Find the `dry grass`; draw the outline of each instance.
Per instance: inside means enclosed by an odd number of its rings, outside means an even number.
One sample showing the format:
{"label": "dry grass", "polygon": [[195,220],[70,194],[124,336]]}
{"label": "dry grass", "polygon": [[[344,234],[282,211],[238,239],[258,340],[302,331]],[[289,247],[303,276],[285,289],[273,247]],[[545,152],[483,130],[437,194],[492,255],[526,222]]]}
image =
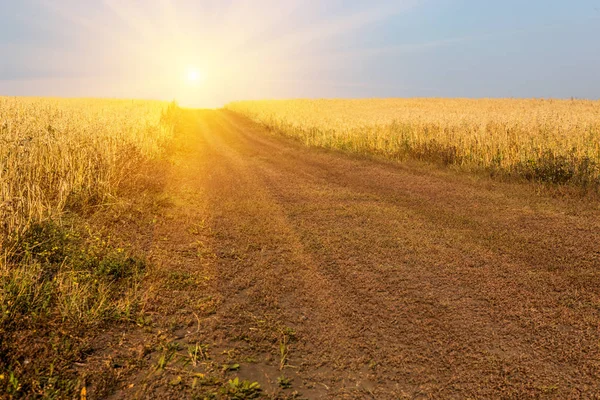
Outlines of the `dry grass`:
{"label": "dry grass", "polygon": [[300,139],[307,145],[380,155],[395,159],[413,158],[514,176],[529,180],[562,184],[569,183],[580,187],[597,189],[600,185],[600,102],[580,100],[524,100],[504,99],[500,100],[438,99],[371,99],[367,100],[307,100],[239,102],[231,103],[227,107],[286,135]]}
{"label": "dry grass", "polygon": [[66,207],[78,207],[101,203],[114,194],[121,183],[130,178],[131,172],[142,160],[158,156],[172,135],[172,130],[167,124],[161,123],[161,114],[168,104],[160,102],[113,100],[68,100],[33,98],[0,98],[0,236],[23,232],[33,223],[59,217]]}

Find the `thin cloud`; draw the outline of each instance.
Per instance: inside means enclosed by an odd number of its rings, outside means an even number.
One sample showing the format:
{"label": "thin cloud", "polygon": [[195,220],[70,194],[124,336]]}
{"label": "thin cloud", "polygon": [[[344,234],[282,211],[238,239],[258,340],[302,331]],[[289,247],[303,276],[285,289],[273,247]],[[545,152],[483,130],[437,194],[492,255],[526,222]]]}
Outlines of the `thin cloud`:
{"label": "thin cloud", "polygon": [[416,5],[417,1],[404,1],[404,2],[382,5],[372,8],[364,9],[348,15],[335,16],[311,25],[300,31],[290,33],[268,43],[268,48],[273,49],[282,49],[311,44],[316,41],[323,41],[355,31],[368,25],[373,23],[393,17],[393,16],[407,11]]}
{"label": "thin cloud", "polygon": [[[503,38],[524,34],[539,33],[548,30],[572,25],[574,21],[564,21],[556,23],[547,24],[526,28],[495,32],[487,32],[470,35],[418,43],[413,43],[355,50],[348,52],[337,53],[334,57],[338,59],[375,57],[375,56],[387,54],[396,54],[408,53],[470,42],[480,41]],[[600,16],[590,16],[585,21],[600,19]]]}

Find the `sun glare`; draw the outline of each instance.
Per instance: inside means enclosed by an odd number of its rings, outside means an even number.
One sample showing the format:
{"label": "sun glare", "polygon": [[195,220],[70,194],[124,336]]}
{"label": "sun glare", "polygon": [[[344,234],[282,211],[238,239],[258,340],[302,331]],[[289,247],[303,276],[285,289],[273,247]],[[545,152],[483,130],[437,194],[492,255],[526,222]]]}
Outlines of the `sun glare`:
{"label": "sun glare", "polygon": [[190,84],[194,85],[200,83],[202,77],[198,69],[193,68],[189,68],[187,74],[187,79]]}

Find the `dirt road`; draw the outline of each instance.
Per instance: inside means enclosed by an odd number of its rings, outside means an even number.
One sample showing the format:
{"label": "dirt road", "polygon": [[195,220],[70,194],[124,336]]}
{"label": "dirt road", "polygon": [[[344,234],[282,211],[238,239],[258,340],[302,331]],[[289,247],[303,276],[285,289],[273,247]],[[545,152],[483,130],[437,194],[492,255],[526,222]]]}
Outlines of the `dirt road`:
{"label": "dirt road", "polygon": [[[130,333],[119,343],[132,348],[151,337],[185,344],[206,343],[213,359],[225,365],[223,374],[260,382],[264,395],[285,397],[297,390],[303,398],[600,398],[600,211],[588,202],[537,196],[530,186],[501,183],[422,165],[396,164],[307,148],[269,132],[227,111],[189,111],[186,144],[167,181],[168,204],[155,212],[158,221],[144,244],[165,283],[148,306],[155,324],[142,333]],[[139,372],[121,376],[122,386],[114,397],[181,397],[180,390],[192,393],[190,380],[174,367],[159,377]],[[142,346],[141,357],[153,365],[163,352]],[[283,376],[292,379],[290,390],[285,380],[276,381]]]}

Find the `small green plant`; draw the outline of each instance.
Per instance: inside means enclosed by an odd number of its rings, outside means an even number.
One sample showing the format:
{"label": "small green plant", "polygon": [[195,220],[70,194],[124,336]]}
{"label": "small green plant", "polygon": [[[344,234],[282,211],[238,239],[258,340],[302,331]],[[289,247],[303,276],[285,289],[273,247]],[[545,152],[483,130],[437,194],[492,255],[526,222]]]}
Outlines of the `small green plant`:
{"label": "small green plant", "polygon": [[39,320],[43,320],[51,311],[51,307],[54,296],[54,287],[52,282],[44,278],[44,268],[39,264],[27,264],[18,267],[0,266],[0,329],[5,330],[12,330],[17,328],[26,322],[35,322]]}
{"label": "small green plant", "polygon": [[139,314],[135,321],[136,325],[140,326],[141,327],[147,327],[151,326],[153,322],[152,317],[149,316],[141,313],[142,314]]}
{"label": "small green plant", "polygon": [[292,384],[292,379],[284,376],[285,375],[280,375],[282,376],[278,377],[278,385],[283,389],[287,389],[291,388]]}
{"label": "small green plant", "polygon": [[12,371],[9,376],[8,383],[8,393],[15,395],[21,390],[21,385],[18,379],[14,374]]}
{"label": "small green plant", "polygon": [[243,399],[255,399],[259,397],[261,392],[260,386],[258,382],[252,382],[245,380],[240,381],[238,377],[237,377],[229,381],[221,391],[223,395],[230,399],[242,400]]}
{"label": "small green plant", "polygon": [[285,327],[280,330],[279,341],[280,371],[286,366],[288,360],[289,350],[289,345],[288,347],[290,341],[295,338],[296,333],[293,329],[288,327]]}
{"label": "small green plant", "polygon": [[32,224],[22,235],[12,237],[9,245],[13,250],[10,255],[9,262],[15,263],[32,262],[37,262],[46,266],[56,265],[62,263],[68,256],[72,249],[72,245],[74,241],[74,233],[52,221],[48,221]]}
{"label": "small green plant", "polygon": [[279,345],[280,355],[280,362],[279,369],[282,370],[285,366],[287,362],[288,353],[288,349],[287,344],[288,338],[285,336],[283,336],[280,341]]}
{"label": "small green plant", "polygon": [[192,287],[197,286],[200,282],[200,278],[188,272],[182,271],[173,271],[169,273],[167,284],[168,284],[169,288],[176,289],[180,290],[188,287]]}
{"label": "small green plant", "polygon": [[197,387],[210,386],[217,386],[222,385],[223,382],[220,379],[213,375],[209,375],[202,373],[193,373],[192,389]]}
{"label": "small green plant", "polygon": [[181,350],[182,348],[180,343],[174,341],[166,344],[164,347],[166,350],[174,352]]}
{"label": "small green plant", "polygon": [[208,353],[208,345],[197,343],[193,346],[188,346],[188,354],[190,361],[195,368],[200,360],[209,360]]}
{"label": "small green plant", "polygon": [[134,257],[128,256],[121,251],[117,251],[108,255],[99,261],[98,269],[96,270],[98,274],[105,276],[113,280],[118,280],[131,277],[141,272],[145,269],[145,262]]}
{"label": "small green plant", "polygon": [[222,370],[223,372],[227,372],[236,371],[240,369],[240,365],[236,363],[232,364],[225,364],[222,366]]}
{"label": "small green plant", "polygon": [[164,351],[160,356],[157,362],[156,370],[164,370],[175,354],[175,352],[171,351]]}

